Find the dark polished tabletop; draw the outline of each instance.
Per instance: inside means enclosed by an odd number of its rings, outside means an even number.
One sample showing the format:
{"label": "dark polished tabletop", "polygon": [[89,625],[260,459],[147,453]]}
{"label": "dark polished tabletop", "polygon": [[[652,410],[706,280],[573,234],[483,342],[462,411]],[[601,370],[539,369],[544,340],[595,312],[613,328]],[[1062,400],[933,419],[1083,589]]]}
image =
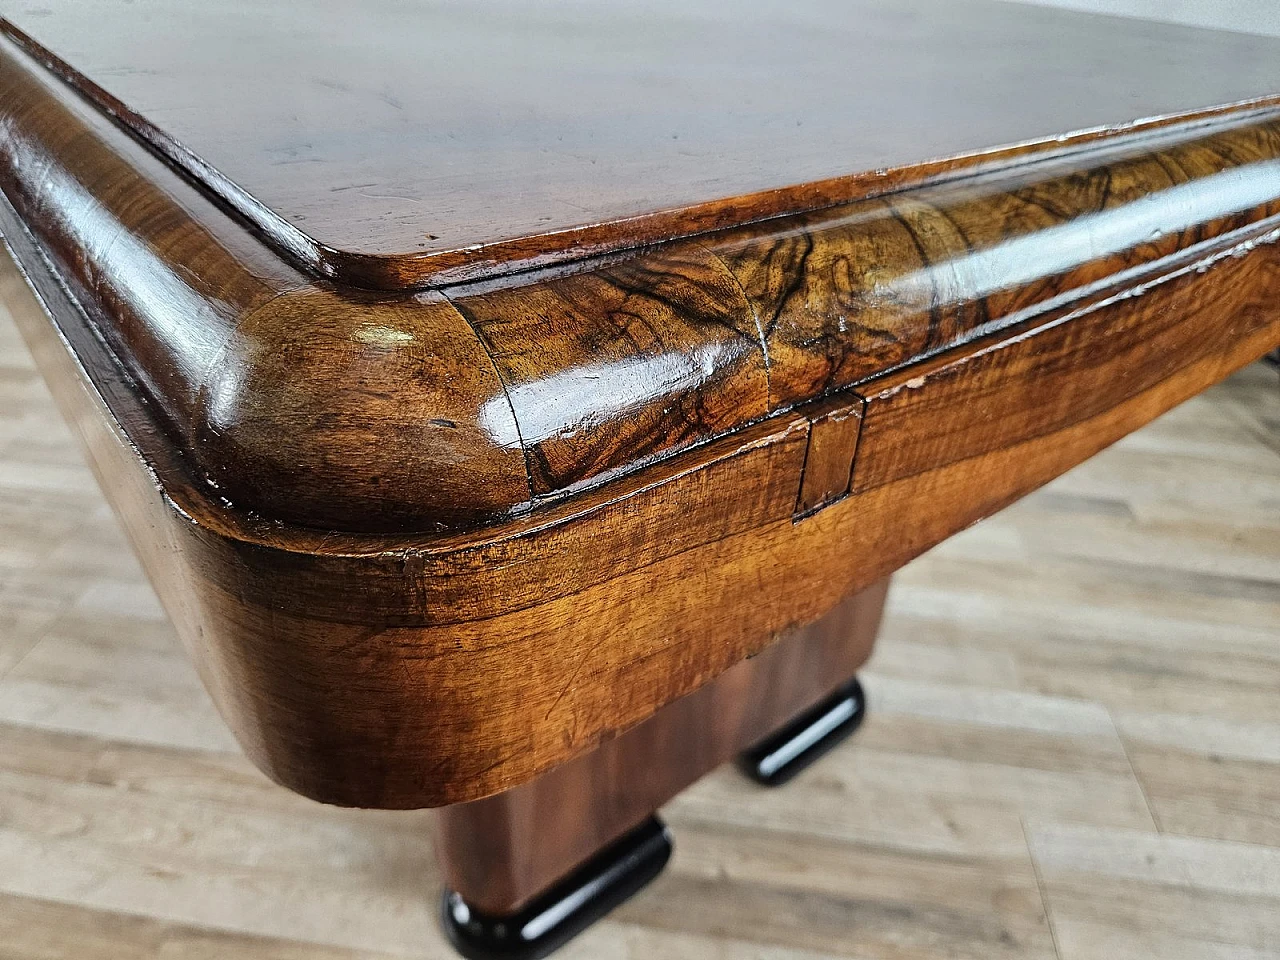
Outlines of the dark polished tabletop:
{"label": "dark polished tabletop", "polygon": [[424,2],[188,3],[181,0],[70,0],[52,8],[42,0],[0,6],[15,29],[75,67],[75,80],[201,179],[282,247],[329,275],[374,286],[416,285],[620,247],[855,198],[883,186],[897,168],[1029,141],[1280,93],[1280,40],[980,0],[758,0],[747,6],[713,0]]}

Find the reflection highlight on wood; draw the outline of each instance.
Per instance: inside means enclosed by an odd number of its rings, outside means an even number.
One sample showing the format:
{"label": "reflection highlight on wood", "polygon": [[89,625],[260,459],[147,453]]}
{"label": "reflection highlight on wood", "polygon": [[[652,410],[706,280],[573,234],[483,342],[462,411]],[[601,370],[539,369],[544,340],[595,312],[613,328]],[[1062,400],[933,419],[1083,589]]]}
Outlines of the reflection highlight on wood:
{"label": "reflection highlight on wood", "polygon": [[[441,289],[376,291],[317,280],[226,209],[226,197],[164,161],[127,115],[110,116],[67,86],[65,71],[14,37],[0,40],[0,221],[16,261],[2,280],[16,317],[216,701],[245,750],[270,776],[312,798],[358,806],[419,807],[475,800],[527,782],[637,725],[967,526],[999,510],[1280,344],[1280,121],[1275,104],[1256,99],[1146,123],[1034,143],[945,177],[921,154],[901,190],[760,221],[747,210],[690,239],[672,225],[663,243],[507,276],[497,266]],[[1168,36],[1131,65],[1146,87],[1167,72]],[[1107,21],[1067,17],[1103,45]],[[1230,82],[1264,84],[1243,55]],[[1220,37],[1202,36],[1205,57],[1218,56]],[[1027,51],[1010,47],[1001,63],[1024,63]]]}

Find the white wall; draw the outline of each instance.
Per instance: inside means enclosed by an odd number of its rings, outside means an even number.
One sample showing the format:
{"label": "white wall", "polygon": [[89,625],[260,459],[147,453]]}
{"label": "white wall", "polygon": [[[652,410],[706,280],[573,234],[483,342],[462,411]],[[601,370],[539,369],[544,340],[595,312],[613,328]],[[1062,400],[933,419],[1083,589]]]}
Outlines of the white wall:
{"label": "white wall", "polygon": [[1138,17],[1194,25],[1280,36],[1280,0],[1022,0],[1043,5]]}

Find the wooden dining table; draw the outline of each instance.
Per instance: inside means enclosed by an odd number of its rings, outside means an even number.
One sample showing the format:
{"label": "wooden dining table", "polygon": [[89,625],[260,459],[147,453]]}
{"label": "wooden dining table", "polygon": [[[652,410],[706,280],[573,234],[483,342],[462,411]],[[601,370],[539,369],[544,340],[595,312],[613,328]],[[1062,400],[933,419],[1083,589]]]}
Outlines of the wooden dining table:
{"label": "wooden dining table", "polygon": [[856,728],[867,707],[856,673],[871,653],[892,572],[1280,345],[1280,40],[984,0],[705,0],[296,3],[69,0],[55,7],[20,0],[0,20],[0,290],[222,715],[255,765],[282,786],[324,803],[377,808],[435,807],[444,928],[467,957],[544,957],[660,872],[673,842],[655,812],[704,773],[732,758],[764,786],[780,786]]}

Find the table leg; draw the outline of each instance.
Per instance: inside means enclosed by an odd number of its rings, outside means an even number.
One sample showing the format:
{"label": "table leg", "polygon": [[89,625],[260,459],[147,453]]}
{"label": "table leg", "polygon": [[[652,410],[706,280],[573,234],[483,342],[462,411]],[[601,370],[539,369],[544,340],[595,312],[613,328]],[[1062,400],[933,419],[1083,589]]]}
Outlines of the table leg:
{"label": "table leg", "polygon": [[[444,927],[466,957],[543,957],[658,875],[669,853],[671,841],[654,812],[692,782],[749,747],[791,742],[786,773],[791,775],[854,727],[846,700],[857,689],[856,718],[862,718],[861,689],[849,681],[871,653],[889,584],[886,580],[851,597],[816,623],[790,632],[758,656],[736,666],[700,690],[665,707],[639,726],[525,785],[480,801],[443,808],[436,818],[437,852],[445,874]],[[805,730],[814,748],[807,753],[794,743]]]}

